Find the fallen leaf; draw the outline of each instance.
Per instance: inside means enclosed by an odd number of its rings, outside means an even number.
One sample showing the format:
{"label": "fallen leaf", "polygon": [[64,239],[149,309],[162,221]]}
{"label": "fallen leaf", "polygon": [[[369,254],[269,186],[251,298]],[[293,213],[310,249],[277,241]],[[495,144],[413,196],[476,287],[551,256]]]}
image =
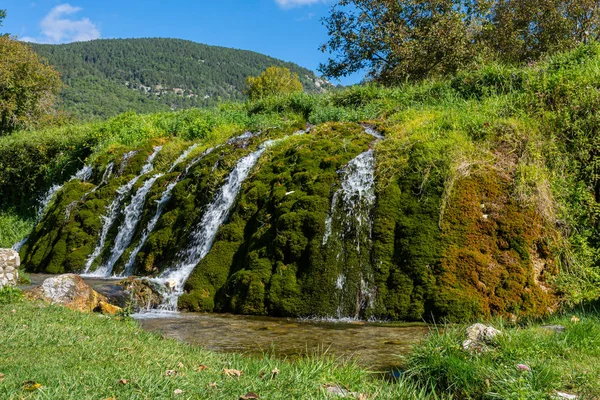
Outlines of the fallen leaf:
{"label": "fallen leaf", "polygon": [[23,389],[27,391],[35,391],[42,388],[42,385],[33,381],[26,381],[22,383],[22,385]]}
{"label": "fallen leaf", "polygon": [[184,369],[184,365],[181,361],[180,363],[179,361],[178,366],[180,369]]}
{"label": "fallen leaf", "polygon": [[215,388],[217,387],[217,383],[215,382],[210,383],[208,384],[208,388]]}
{"label": "fallen leaf", "polygon": [[165,375],[166,376],[172,376],[177,375],[177,371],[175,370],[166,370]]}
{"label": "fallen leaf", "polygon": [[13,314],[16,313],[16,309],[12,309],[11,311]]}
{"label": "fallen leaf", "polygon": [[264,371],[260,371],[259,375],[261,380],[262,378],[263,380],[263,378],[265,374],[265,373]]}
{"label": "fallen leaf", "polygon": [[572,316],[571,321],[571,322],[576,323],[580,322],[580,318],[576,317],[577,316]]}
{"label": "fallen leaf", "polygon": [[0,373],[0,381],[2,381],[4,379],[5,375],[5,374]]}
{"label": "fallen leaf", "polygon": [[279,368],[274,368],[271,372],[271,379],[273,379],[281,372],[277,369]]}
{"label": "fallen leaf", "polygon": [[240,396],[239,400],[245,400],[258,399],[260,398],[257,393],[249,392],[245,394],[247,395]]}
{"label": "fallen leaf", "polygon": [[367,400],[367,398],[368,398],[366,394],[359,393],[356,397],[356,400]]}
{"label": "fallen leaf", "polygon": [[131,381],[127,379],[120,379],[118,383],[122,385],[125,385],[129,383]]}
{"label": "fallen leaf", "polygon": [[183,390],[179,389],[175,389],[174,391],[174,395],[178,395],[183,394]]}
{"label": "fallen leaf", "polygon": [[205,370],[209,368],[205,365],[203,364],[201,365],[196,368],[195,367],[195,371],[200,372]]}
{"label": "fallen leaf", "polygon": [[223,370],[226,375],[230,377],[241,377],[242,374],[243,376],[243,372],[239,370],[233,369],[225,369]]}

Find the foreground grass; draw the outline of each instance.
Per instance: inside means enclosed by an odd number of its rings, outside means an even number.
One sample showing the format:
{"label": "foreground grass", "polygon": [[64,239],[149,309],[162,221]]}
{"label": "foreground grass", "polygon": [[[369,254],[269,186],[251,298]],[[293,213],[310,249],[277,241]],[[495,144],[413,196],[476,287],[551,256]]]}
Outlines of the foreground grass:
{"label": "foreground grass", "polygon": [[[461,343],[464,339],[464,327],[457,327],[430,335],[426,342],[414,349],[409,361],[410,367],[408,374],[423,386],[434,384],[446,394],[453,394],[456,398],[479,399],[555,399],[557,391],[574,395],[581,399],[600,399],[600,319],[596,313],[583,312],[572,316],[558,316],[544,322],[515,327],[504,326],[501,321],[493,325],[504,333],[489,347],[489,351],[481,354],[470,354],[462,349]],[[564,332],[558,333],[541,327],[549,325],[559,325],[565,327]]]}
{"label": "foreground grass", "polygon": [[[241,355],[219,354],[145,332],[132,321],[74,312],[63,308],[16,300],[14,296],[0,305],[0,333],[3,339],[0,345],[0,372],[5,376],[0,382],[0,398],[5,399],[227,399],[237,399],[248,392],[255,392],[262,399],[306,399],[341,398],[336,394],[327,393],[324,384],[337,385],[357,394],[348,397],[371,399],[418,399],[431,398],[403,383],[396,384],[383,382],[355,365],[340,365],[330,358],[313,357],[291,362],[267,356],[256,358]],[[228,377],[223,369],[234,369],[244,372],[240,377]],[[42,388],[36,390],[32,383],[41,383]],[[271,379],[273,369],[278,369],[279,373]],[[179,389],[182,394],[174,394]]]}

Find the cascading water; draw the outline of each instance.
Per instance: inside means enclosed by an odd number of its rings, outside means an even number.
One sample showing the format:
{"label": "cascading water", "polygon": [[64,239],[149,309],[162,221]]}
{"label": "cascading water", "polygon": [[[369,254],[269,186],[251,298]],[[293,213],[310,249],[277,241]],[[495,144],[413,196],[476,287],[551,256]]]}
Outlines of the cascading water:
{"label": "cascading water", "polygon": [[[36,222],[40,221],[55,195],[66,184],[64,183],[59,185],[57,184],[53,185],[48,191],[41,199],[37,214]],[[69,182],[77,179],[83,182],[87,182],[92,176],[93,169],[90,165],[86,165],[75,174],[66,182]],[[29,236],[19,242],[14,244],[12,248],[16,251],[19,252],[23,246],[28,240]]]}
{"label": "cascading water", "polygon": [[118,231],[108,260],[100,267],[96,270],[95,274],[102,276],[111,276],[115,264],[121,257],[131,242],[140,218],[142,215],[147,195],[157,179],[163,176],[162,174],[156,174],[145,182],[143,186],[138,189],[137,193],[133,196],[131,201],[124,211],[124,220]]}
{"label": "cascading water", "polygon": [[[51,187],[41,200],[40,205],[38,209],[37,218],[38,222],[43,217],[44,213],[57,192],[61,190],[65,183],[61,184],[56,184]],[[87,181],[91,178],[93,170],[91,166],[86,165],[81,169],[66,182],[69,182],[75,180],[79,180],[83,182]]]}
{"label": "cascading water", "polygon": [[191,235],[187,249],[179,254],[180,260],[178,264],[172,268],[166,270],[160,277],[152,280],[163,287],[163,301],[159,309],[167,311],[176,311],[178,298],[183,294],[184,283],[198,263],[203,259],[210,250],[219,228],[226,220],[244,181],[261,156],[275,141],[269,140],[261,145],[256,151],[242,158],[228,176],[223,186],[218,190],[199,223]]}
{"label": "cascading water", "polygon": [[[335,286],[338,292],[339,305],[337,311],[337,319],[358,318],[361,313],[373,305],[375,298],[375,292],[371,285],[372,277],[369,258],[372,232],[371,214],[376,200],[374,181],[375,155],[373,150],[369,149],[350,161],[340,173],[341,177],[341,188],[336,191],[332,197],[331,210],[325,222],[325,231],[322,242],[323,246],[331,248],[333,252],[331,263],[339,266],[339,274],[336,279]],[[378,140],[384,138],[370,127],[365,127],[365,132],[373,136]]]}
{"label": "cascading water", "polygon": [[[154,229],[164,210],[164,208],[171,198],[172,191],[175,187],[187,174],[193,165],[197,163],[214,150],[214,148],[210,148],[191,161],[187,166],[183,174],[182,174],[173,182],[168,185],[158,202],[157,209],[155,214],[146,227],[138,244],[130,254],[124,270],[120,277],[132,276],[133,272],[133,268],[137,255],[146,242],[148,238]],[[195,145],[183,154],[178,159],[171,167],[169,171],[173,170],[177,164],[181,163],[197,145]]]}
{"label": "cascading water", "polygon": [[[153,167],[153,163],[155,158],[162,148],[162,145],[154,148],[153,152],[148,158],[139,175],[138,175],[122,186],[117,190],[117,194],[115,198],[108,207],[108,212],[103,218],[103,225],[99,242],[91,255],[87,259],[83,273],[96,277],[104,277],[106,272],[101,269],[91,274],[89,274],[90,269],[96,259],[100,254],[105,246],[108,233],[114,222],[118,216],[121,204],[125,197],[132,189],[139,179],[146,174],[152,171]],[[135,152],[131,152],[126,154],[125,158],[129,159]],[[130,153],[131,156],[127,157]]]}

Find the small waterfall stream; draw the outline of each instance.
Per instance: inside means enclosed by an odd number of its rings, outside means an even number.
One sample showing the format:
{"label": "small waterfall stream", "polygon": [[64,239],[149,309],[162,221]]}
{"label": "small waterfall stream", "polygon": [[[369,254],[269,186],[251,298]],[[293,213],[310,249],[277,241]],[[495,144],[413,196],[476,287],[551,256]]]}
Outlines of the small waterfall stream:
{"label": "small waterfall stream", "polygon": [[[55,195],[66,183],[61,184],[55,184],[47,191],[45,195],[41,198],[37,213],[36,223],[40,221],[49,206]],[[91,178],[93,170],[92,166],[86,165],[75,174],[66,182],[69,182],[77,179],[83,182],[87,182]],[[19,252],[25,243],[27,243],[29,237],[25,237],[24,239],[19,242],[14,244],[12,249]]]}
{"label": "small waterfall stream", "polygon": [[[93,273],[89,274],[90,269],[97,258],[101,253],[105,245],[109,231],[119,214],[121,204],[128,193],[130,193],[134,186],[141,177],[153,170],[153,163],[155,158],[162,148],[162,145],[154,148],[153,152],[148,158],[140,173],[124,185],[119,188],[116,196],[109,206],[107,214],[103,218],[103,225],[99,242],[91,255],[87,259],[83,273],[90,276],[102,277],[106,275],[106,271],[102,267]],[[128,160],[136,153],[131,151],[123,157]],[[120,170],[124,170],[123,163]]]}
{"label": "small waterfall stream", "polygon": [[143,212],[146,198],[148,193],[154,184],[164,174],[156,174],[145,182],[138,190],[131,200],[130,204],[126,206],[123,213],[125,218],[120,226],[108,259],[104,264],[95,271],[95,274],[102,276],[111,276],[115,264],[121,257],[129,245],[133,237],[140,218]]}
{"label": "small waterfall stream", "polygon": [[[125,266],[123,273],[118,277],[124,277],[131,276],[134,271],[135,258],[142,248],[153,231],[164,210],[164,208],[171,198],[172,191],[175,187],[188,173],[191,168],[214,150],[214,148],[209,148],[200,155],[192,160],[187,166],[182,174],[178,176],[176,180],[170,183],[162,194],[158,202],[156,212],[152,219],[148,223],[137,246],[135,248],[130,254]],[[178,158],[169,170],[169,172],[173,171],[176,165],[185,160],[185,159],[197,145],[195,144]]]}
{"label": "small waterfall stream", "polygon": [[218,190],[203,216],[190,236],[188,247],[179,255],[180,259],[179,263],[166,271],[158,278],[152,280],[164,287],[163,301],[159,309],[166,311],[177,311],[178,298],[182,295],[185,282],[196,266],[206,255],[210,251],[219,227],[224,223],[245,180],[264,152],[277,141],[269,140],[264,143],[255,151],[239,160],[234,168],[227,177],[223,186]]}
{"label": "small waterfall stream", "polygon": [[[339,171],[341,178],[341,187],[333,194],[330,212],[325,222],[325,231],[322,242],[323,246],[332,248],[335,252],[333,263],[337,264],[340,270],[335,282],[335,287],[338,292],[338,304],[337,315],[338,319],[358,318],[362,312],[373,305],[376,293],[371,284],[372,278],[369,259],[372,234],[372,223],[371,216],[376,200],[374,183],[375,155],[372,148],[359,155],[349,162],[343,170]],[[365,126],[365,133],[372,135],[377,140],[382,140],[383,136],[370,127]],[[348,261],[350,257],[356,265],[350,267]]]}
{"label": "small waterfall stream", "polygon": [[[38,222],[42,218],[47,208],[53,199],[55,194],[62,189],[66,182],[61,184],[54,184],[47,192],[40,201],[40,205],[38,209],[37,218]],[[92,176],[93,168],[86,164],[83,168],[76,172],[67,182],[69,182],[77,179],[83,182],[87,182]]]}

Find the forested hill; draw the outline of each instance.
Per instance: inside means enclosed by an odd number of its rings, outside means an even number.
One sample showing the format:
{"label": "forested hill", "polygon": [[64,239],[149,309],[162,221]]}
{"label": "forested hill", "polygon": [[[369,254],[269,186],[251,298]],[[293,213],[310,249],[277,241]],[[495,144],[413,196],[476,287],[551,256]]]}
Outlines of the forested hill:
{"label": "forested hill", "polygon": [[299,75],[306,91],[319,92],[330,84],[319,78],[311,71],[296,65],[254,52],[206,45],[183,40],[150,38],[145,39],[117,39],[99,40],[61,45],[46,45],[32,44],[33,48],[61,73],[66,86],[62,93],[62,108],[79,117],[107,117],[130,110],[138,112],[155,112],[164,110],[215,105],[220,99],[242,99],[246,76],[257,75],[271,65],[286,67]]}

